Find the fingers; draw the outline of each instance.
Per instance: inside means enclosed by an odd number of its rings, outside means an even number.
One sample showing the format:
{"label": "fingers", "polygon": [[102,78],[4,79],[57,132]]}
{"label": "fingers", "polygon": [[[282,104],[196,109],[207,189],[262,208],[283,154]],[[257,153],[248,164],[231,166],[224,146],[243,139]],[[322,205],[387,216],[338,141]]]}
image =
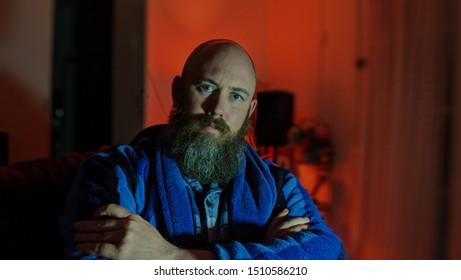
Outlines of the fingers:
{"label": "fingers", "polygon": [[116,244],[114,243],[119,243],[120,241],[123,237],[123,233],[119,230],[117,231],[112,231],[100,233],[93,233],[95,232],[89,233],[85,232],[85,233],[81,232],[75,234],[75,241],[78,243],[111,243]]}
{"label": "fingers", "polygon": [[285,209],[287,208],[284,209],[276,214],[271,222],[269,226],[269,228],[274,228],[278,226],[284,219],[288,214],[289,213],[289,209]]}
{"label": "fingers", "polygon": [[93,216],[92,220],[87,220],[79,221],[74,223],[74,230],[77,232],[104,232],[116,230],[123,226],[126,221],[123,221],[127,218],[132,218],[136,220],[137,215],[136,215],[127,209],[119,205],[113,204],[109,204],[101,207],[96,210]]}
{"label": "fingers", "polygon": [[75,250],[84,254],[90,255],[94,255],[111,259],[114,259],[117,255],[118,250],[117,245],[120,244],[121,236],[123,236],[122,231],[109,231],[105,232],[81,232],[75,234]]}
{"label": "fingers", "polygon": [[309,221],[310,221],[309,218],[305,217],[294,217],[296,218],[291,218],[279,224],[281,225],[278,228],[281,230],[286,229],[297,226],[303,226],[308,225]]}
{"label": "fingers", "polygon": [[285,229],[293,226],[300,225],[306,225],[310,222],[309,218],[305,217],[297,217],[286,219],[287,216],[289,212],[289,209],[284,209],[278,213],[273,219],[270,224],[269,228]]}
{"label": "fingers", "polygon": [[276,222],[274,221],[279,221],[279,222],[283,220],[289,213],[289,209],[286,208],[284,209],[277,213],[278,214],[274,217],[273,221]]}
{"label": "fingers", "polygon": [[279,238],[287,236],[291,234],[308,230],[310,220],[306,217],[299,217],[287,218],[289,211],[288,209],[284,209],[277,214],[270,223],[266,232],[265,237],[266,239],[273,238]]}
{"label": "fingers", "polygon": [[93,219],[100,219],[109,217],[114,218],[125,218],[133,214],[133,213],[124,207],[121,206],[116,204],[109,204],[101,207],[96,210],[93,216]]}
{"label": "fingers", "polygon": [[118,220],[114,219],[107,219],[105,220],[93,220],[79,221],[74,223],[74,230],[77,232],[105,232],[115,230],[119,228],[120,227],[119,222]]}
{"label": "fingers", "polygon": [[308,229],[309,225],[305,224],[306,225],[297,225],[289,228],[283,229],[285,230],[280,230],[277,234],[277,238],[280,238],[288,236],[294,233],[296,233],[300,232],[305,231]]}
{"label": "fingers", "polygon": [[94,255],[107,258],[110,259],[115,259],[117,255],[117,249],[116,245],[109,243],[83,243],[79,244],[76,244],[75,249],[80,252],[84,254],[90,255]]}
{"label": "fingers", "polygon": [[276,228],[272,230],[271,235],[271,237],[275,238],[279,238],[287,236],[291,234],[307,230],[309,226],[308,223],[309,219],[307,218],[303,218],[299,217],[301,218],[293,218],[286,221],[280,224]]}
{"label": "fingers", "polygon": [[276,214],[270,223],[267,229],[265,236],[266,238],[270,238],[274,237],[275,232],[277,229],[277,228],[279,225],[288,214],[289,212],[289,210],[285,208],[286,209],[284,209]]}

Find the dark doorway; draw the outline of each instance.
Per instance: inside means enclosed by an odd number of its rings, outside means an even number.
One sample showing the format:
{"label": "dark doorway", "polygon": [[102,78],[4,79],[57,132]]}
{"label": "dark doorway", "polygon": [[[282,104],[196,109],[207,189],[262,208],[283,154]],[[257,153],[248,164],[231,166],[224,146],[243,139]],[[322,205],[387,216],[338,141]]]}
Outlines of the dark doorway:
{"label": "dark doorway", "polygon": [[112,88],[112,34],[113,0],[55,0],[53,80],[52,85],[53,94],[52,125],[52,154],[57,155],[64,154],[75,151],[95,150],[101,146],[111,144]]}

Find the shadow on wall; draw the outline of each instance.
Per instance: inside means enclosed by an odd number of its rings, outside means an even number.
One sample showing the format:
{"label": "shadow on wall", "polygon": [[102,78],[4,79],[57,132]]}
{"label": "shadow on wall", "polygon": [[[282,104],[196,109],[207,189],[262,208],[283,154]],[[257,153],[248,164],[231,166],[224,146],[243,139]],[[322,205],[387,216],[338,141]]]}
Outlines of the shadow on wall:
{"label": "shadow on wall", "polygon": [[44,115],[43,110],[40,110],[40,104],[38,100],[34,100],[34,94],[4,69],[0,68],[0,131],[7,133],[9,138],[8,157],[8,163],[12,163],[20,161],[27,160],[43,156],[43,151],[37,151],[36,147],[45,146],[41,143],[36,141],[46,141],[41,137],[35,137],[38,135],[42,135],[44,131],[49,131],[49,117]]}
{"label": "shadow on wall", "polygon": [[[40,143],[40,141],[45,142],[48,137],[43,137],[44,131],[49,131],[49,116],[45,115],[44,110],[40,110],[42,105],[40,101],[36,98],[37,94],[30,89],[16,76],[10,71],[6,65],[0,64],[0,131],[4,132],[8,134],[9,142],[8,162],[12,163],[43,156],[46,152],[37,150],[37,147],[45,147],[49,145],[48,143]],[[0,57],[8,57],[9,53],[1,53],[5,50],[1,47],[12,37],[11,31],[13,22],[12,18],[15,13],[15,6],[20,5],[12,0],[0,0]],[[41,138],[36,136],[41,134]]]}
{"label": "shadow on wall", "polygon": [[0,2],[0,45],[3,40],[6,36],[7,35],[8,23],[10,20],[10,13],[9,13],[11,5],[10,2],[15,0],[3,0],[1,1]]}
{"label": "shadow on wall", "polygon": [[332,185],[332,200],[331,205],[334,205],[331,209],[330,215],[331,225],[330,225],[341,238],[347,251],[350,258],[354,258],[354,255],[351,255],[351,244],[349,244],[350,236],[348,229],[349,227],[345,224],[347,213],[346,205],[347,203],[347,192],[346,188],[342,182],[337,180],[333,180]]}

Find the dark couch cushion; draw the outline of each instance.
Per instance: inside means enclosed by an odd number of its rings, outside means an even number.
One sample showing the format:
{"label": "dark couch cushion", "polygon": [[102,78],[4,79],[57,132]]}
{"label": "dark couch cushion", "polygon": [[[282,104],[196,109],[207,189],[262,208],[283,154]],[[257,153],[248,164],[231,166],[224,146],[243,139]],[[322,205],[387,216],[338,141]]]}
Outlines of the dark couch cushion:
{"label": "dark couch cushion", "polygon": [[63,243],[60,237],[59,230],[58,217],[62,214],[68,189],[72,183],[77,169],[81,162],[95,152],[86,152],[84,153],[74,153],[64,156],[60,156],[24,162],[0,168],[0,219],[1,223],[0,230],[0,259],[64,259]]}

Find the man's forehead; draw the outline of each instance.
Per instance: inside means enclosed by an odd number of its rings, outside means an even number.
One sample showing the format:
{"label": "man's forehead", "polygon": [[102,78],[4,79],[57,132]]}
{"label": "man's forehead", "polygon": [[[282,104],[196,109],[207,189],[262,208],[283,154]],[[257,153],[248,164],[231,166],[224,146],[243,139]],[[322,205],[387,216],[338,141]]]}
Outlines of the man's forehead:
{"label": "man's forehead", "polygon": [[256,77],[254,66],[250,57],[244,49],[232,41],[222,40],[215,40],[198,47],[190,56],[186,62],[183,72],[183,76],[186,75],[192,74],[198,70],[206,66],[215,66],[228,67],[233,66],[237,63],[239,63],[240,71],[247,71]]}
{"label": "man's forehead", "polygon": [[204,50],[202,54],[197,58],[199,58],[195,63],[201,64],[205,66],[222,66],[220,67],[231,66],[237,64],[241,67],[248,68],[248,70],[253,70],[252,64],[250,59],[246,53],[241,49],[237,47],[230,45],[226,45],[213,48],[214,47],[210,47],[208,51]]}
{"label": "man's forehead", "polygon": [[198,62],[195,68],[195,74],[202,75],[209,75],[220,74],[224,76],[232,77],[236,80],[233,82],[245,82],[254,83],[256,82],[254,70],[252,66],[251,61],[247,58],[246,54],[239,51],[224,51],[211,53],[209,56],[204,56],[202,60]]}

